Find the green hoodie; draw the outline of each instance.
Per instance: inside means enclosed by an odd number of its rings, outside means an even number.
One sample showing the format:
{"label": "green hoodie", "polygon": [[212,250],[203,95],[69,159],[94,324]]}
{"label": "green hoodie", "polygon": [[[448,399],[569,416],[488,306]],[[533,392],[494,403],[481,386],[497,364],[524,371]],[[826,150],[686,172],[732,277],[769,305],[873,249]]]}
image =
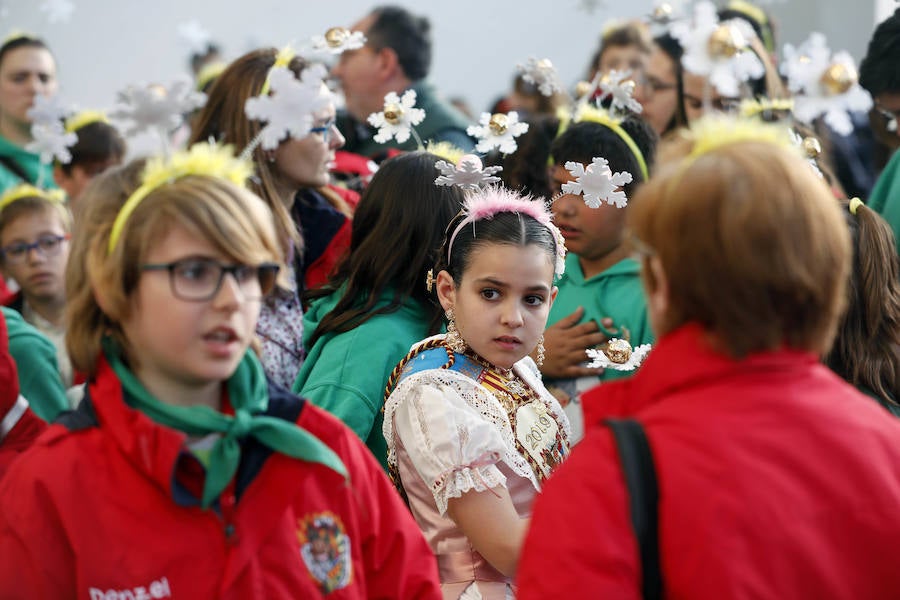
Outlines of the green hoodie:
{"label": "green hoodie", "polygon": [[[309,340],[321,320],[336,304],[343,292],[339,290],[313,302],[304,314],[304,346],[309,350],[293,387],[293,391],[337,416],[363,440],[387,471],[387,446],[382,432],[384,391],[391,372],[413,345],[428,336],[429,311],[416,300],[408,300],[394,312],[375,316],[351,330],[343,333],[330,333],[320,338],[309,349]],[[393,291],[385,291],[376,305],[376,309],[388,305],[393,295]]]}
{"label": "green hoodie", "polygon": [[53,177],[52,166],[41,163],[39,155],[32,153],[0,136],[0,156],[10,159],[22,169],[28,177],[28,182],[24,181],[0,162],[0,194],[21,183],[30,183],[36,186],[40,178],[40,187],[45,189],[56,187]]}
{"label": "green hoodie", "polygon": [[[559,292],[548,317],[548,326],[571,314],[580,306],[585,307],[581,322],[596,321],[599,327],[601,318],[612,318],[614,331],[624,327],[629,331],[632,347],[653,342],[653,335],[649,325],[645,298],[640,277],[640,265],[634,260],[627,257],[586,281],[577,255],[569,253],[566,258],[566,270],[557,284]],[[604,381],[630,376],[633,372],[606,369],[600,377],[580,378],[583,380],[544,380],[547,386],[561,387],[571,396]]]}
{"label": "green hoodie", "polygon": [[9,352],[16,364],[21,394],[27,399],[33,412],[38,416],[48,422],[52,422],[58,414],[70,408],[58,368],[56,348],[51,341],[24,320],[18,312],[6,307],[0,307],[7,326],[9,337]]}

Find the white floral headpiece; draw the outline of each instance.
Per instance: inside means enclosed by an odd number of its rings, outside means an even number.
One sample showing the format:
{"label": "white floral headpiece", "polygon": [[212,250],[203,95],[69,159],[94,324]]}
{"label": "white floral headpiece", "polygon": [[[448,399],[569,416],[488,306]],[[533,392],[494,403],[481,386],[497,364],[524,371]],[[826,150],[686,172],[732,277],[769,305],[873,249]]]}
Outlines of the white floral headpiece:
{"label": "white floral headpiece", "polygon": [[309,135],[315,120],[315,113],[324,110],[334,97],[324,84],[327,71],[324,65],[315,64],[303,69],[299,80],[288,66],[275,66],[270,70],[267,79],[269,89],[262,95],[248,98],[245,104],[245,114],[250,119],[267,123],[242,152],[242,157],[249,157],[258,144],[265,150],[275,150],[281,141],[289,137],[299,139]]}
{"label": "white floral headpiece", "polygon": [[401,144],[407,141],[410,135],[414,136],[419,146],[423,148],[423,143],[413,127],[422,122],[426,115],[423,109],[415,107],[417,95],[415,90],[409,89],[401,96],[394,92],[390,92],[385,96],[383,110],[369,115],[367,120],[370,125],[378,129],[378,133],[372,138],[378,143],[387,143],[392,137]]}
{"label": "white floral headpiece", "polygon": [[820,33],[814,33],[802,44],[796,48],[789,44],[785,45],[781,72],[788,78],[788,87],[795,95],[794,116],[800,121],[808,124],[823,114],[826,123],[840,135],[849,135],[853,128],[848,112],[867,111],[873,106],[871,96],[858,84],[858,76],[853,59],[847,52],[838,52],[833,55],[827,45],[825,36]]}
{"label": "white floral headpiece", "polygon": [[592,361],[588,364],[588,368],[609,368],[621,371],[631,371],[640,366],[651,349],[651,344],[640,345],[632,349],[630,343],[625,339],[613,338],[608,341],[606,350],[590,348],[586,350],[587,356]]}
{"label": "white floral headpiece", "polygon": [[516,110],[505,114],[501,113],[482,113],[480,118],[479,125],[472,125],[467,128],[468,135],[475,137],[479,140],[476,146],[477,152],[486,153],[497,147],[502,154],[511,154],[517,150],[517,144],[515,138],[527,131],[529,126],[527,123],[520,122]]}
{"label": "white floral headpiece", "polygon": [[749,48],[748,41],[756,36],[749,24],[739,19],[719,22],[715,7],[711,2],[703,1],[694,6],[693,23],[685,22],[674,22],[670,29],[672,36],[676,38],[684,50],[682,61],[685,70],[695,74],[707,77],[709,82],[725,97],[740,97],[740,84],[752,78],[759,78],[765,75],[765,68],[759,57]]}
{"label": "white floral headpiece", "polygon": [[332,27],[326,31],[324,35],[315,35],[310,39],[313,52],[325,54],[338,55],[348,50],[354,50],[362,48],[367,39],[363,32],[359,31],[351,31],[343,27]]}
{"label": "white floral headpiece", "polygon": [[447,186],[456,185],[465,190],[477,190],[487,185],[500,182],[500,178],[494,175],[502,170],[501,166],[484,167],[480,158],[472,154],[466,154],[460,158],[456,165],[444,160],[440,160],[435,163],[436,168],[442,173],[435,180],[435,185]]}
{"label": "white floral headpiece", "polygon": [[557,71],[549,59],[537,59],[530,56],[525,65],[521,64],[517,65],[517,70],[524,81],[537,86],[541,94],[545,96],[550,97],[559,92],[563,92],[563,86],[559,78]]}

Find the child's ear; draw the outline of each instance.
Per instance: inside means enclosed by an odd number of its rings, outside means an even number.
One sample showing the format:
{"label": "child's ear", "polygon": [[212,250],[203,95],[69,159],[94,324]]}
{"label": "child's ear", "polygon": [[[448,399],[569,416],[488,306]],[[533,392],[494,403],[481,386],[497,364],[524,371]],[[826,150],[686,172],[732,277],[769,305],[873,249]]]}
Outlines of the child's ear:
{"label": "child's ear", "polygon": [[90,284],[93,297],[102,312],[112,321],[117,322],[121,320],[122,315],[120,315],[118,310],[108,293],[108,288],[98,281],[92,275]]}
{"label": "child's ear", "polygon": [[435,281],[437,296],[442,308],[446,311],[452,308],[455,303],[456,285],[451,275],[445,269],[439,272]]}

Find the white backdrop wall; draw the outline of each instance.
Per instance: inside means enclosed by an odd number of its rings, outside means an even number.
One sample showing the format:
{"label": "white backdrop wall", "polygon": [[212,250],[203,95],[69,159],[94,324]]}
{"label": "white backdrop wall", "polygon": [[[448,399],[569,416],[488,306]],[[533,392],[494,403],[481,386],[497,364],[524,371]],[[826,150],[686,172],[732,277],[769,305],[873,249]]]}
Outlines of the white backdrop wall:
{"label": "white backdrop wall", "polygon": [[[188,48],[177,35],[178,24],[196,19],[223,48],[229,60],[258,45],[281,46],[292,41],[298,43],[335,25],[350,25],[376,4],[370,0],[71,0],[76,8],[67,22],[50,23],[40,8],[47,0],[0,0],[0,30],[24,29],[44,37],[58,57],[62,93],[65,101],[83,108],[110,108],[116,91],[133,82],[168,82],[187,73]],[[448,2],[393,0],[431,18],[434,42],[432,78],[446,95],[463,96],[476,111],[483,110],[509,86],[517,64],[531,56],[551,58],[565,82],[572,84],[582,77],[604,24],[612,17],[627,18],[648,13],[652,0],[598,0],[600,7],[592,13],[583,8],[587,0],[455,0]],[[883,18],[885,0],[783,0],[769,5],[779,24],[779,41],[800,43],[811,29],[826,33],[833,49],[847,49],[859,60],[876,21],[876,4]]]}

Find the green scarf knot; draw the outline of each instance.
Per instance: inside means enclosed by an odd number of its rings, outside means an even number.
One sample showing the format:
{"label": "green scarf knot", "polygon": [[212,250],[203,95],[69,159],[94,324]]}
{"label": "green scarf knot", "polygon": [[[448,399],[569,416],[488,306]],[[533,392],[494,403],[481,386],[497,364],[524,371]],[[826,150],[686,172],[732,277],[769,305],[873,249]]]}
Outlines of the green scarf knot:
{"label": "green scarf knot", "polygon": [[313,435],[292,422],[260,414],[268,408],[268,388],[263,368],[251,350],[246,353],[234,373],[226,382],[229,400],[235,412],[234,418],[205,406],[184,407],[169,405],[154,398],[121,360],[120,352],[111,338],[105,338],[103,345],[105,357],[122,384],[125,402],[157,423],[183,432],[191,436],[203,436],[215,433],[221,435],[211,449],[201,502],[202,508],[208,508],[227,486],[236,473],[240,462],[241,448],[239,440],[249,436],[275,451],[300,460],[322,464],[346,478],[348,474],[344,464],[334,451]]}

